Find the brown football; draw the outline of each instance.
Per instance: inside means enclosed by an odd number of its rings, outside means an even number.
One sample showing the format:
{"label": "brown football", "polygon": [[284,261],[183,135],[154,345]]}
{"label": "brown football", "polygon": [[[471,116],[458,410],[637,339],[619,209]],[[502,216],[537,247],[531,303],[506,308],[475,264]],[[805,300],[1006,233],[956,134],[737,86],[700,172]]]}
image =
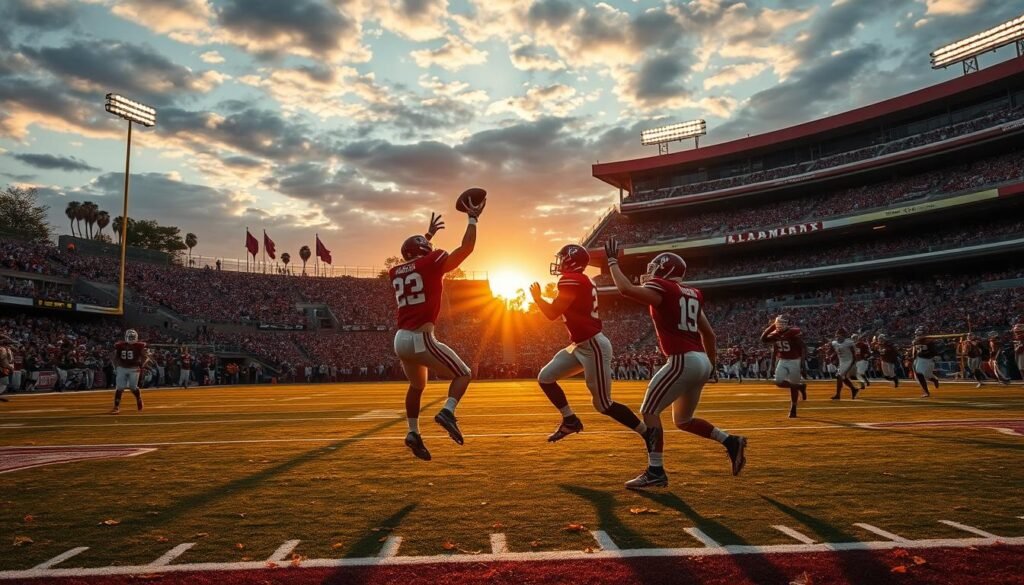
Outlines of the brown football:
{"label": "brown football", "polygon": [[468,212],[467,203],[468,203],[475,207],[487,199],[486,198],[487,193],[485,189],[473,187],[466,190],[458,197],[456,204],[456,209],[461,212]]}

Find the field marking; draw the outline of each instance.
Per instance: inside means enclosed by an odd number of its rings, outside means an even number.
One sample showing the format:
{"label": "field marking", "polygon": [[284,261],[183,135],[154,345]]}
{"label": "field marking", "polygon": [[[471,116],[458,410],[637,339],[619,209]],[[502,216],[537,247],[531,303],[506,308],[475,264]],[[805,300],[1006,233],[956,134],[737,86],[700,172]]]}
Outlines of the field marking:
{"label": "field marking", "polygon": [[888,539],[894,542],[904,543],[910,541],[903,537],[866,523],[856,523],[853,525]]}
{"label": "field marking", "polygon": [[396,558],[403,539],[401,536],[388,536],[383,544],[383,545],[377,556],[378,559]]}
{"label": "field marking", "polygon": [[[802,554],[850,551],[881,551],[899,548],[911,549],[962,548],[998,546],[1024,547],[1024,537],[993,538],[935,539],[913,540],[902,542],[889,541],[770,545],[761,546],[743,545],[730,545],[718,547],[601,550],[588,553],[583,551],[551,551],[508,553],[500,555],[488,554],[466,554],[419,556],[386,556],[336,559],[309,559],[302,562],[302,568],[331,568],[344,567],[507,562],[525,562],[658,557],[681,557],[768,554]],[[25,580],[35,578],[83,577],[182,572],[243,571],[266,570],[266,561],[244,561],[242,562],[177,564],[157,567],[153,565],[129,566],[111,566],[91,568],[8,570],[0,571],[0,580]],[[398,541],[401,537],[389,537]]]}
{"label": "field marking", "polygon": [[698,528],[694,527],[688,527],[683,530],[709,548],[721,548],[721,544],[714,540],[708,535]]}
{"label": "field marking", "polygon": [[510,552],[508,546],[505,534],[499,533],[491,533],[490,538],[491,549],[493,555],[502,555]]}
{"label": "field marking", "polygon": [[367,420],[396,419],[405,417],[405,411],[394,409],[374,409],[349,418],[346,420],[354,420],[358,421]]}
{"label": "field marking", "polygon": [[939,520],[940,523],[950,526],[954,528],[986,538],[997,538],[996,535],[990,533],[980,529],[954,521],[946,520]]}
{"label": "field marking", "polygon": [[813,539],[794,529],[784,525],[772,525],[772,527],[786,535],[804,544],[814,544],[815,542]]}
{"label": "field marking", "polygon": [[36,566],[31,570],[44,570],[49,569],[83,552],[87,550],[90,547],[75,547],[55,557]]}
{"label": "field marking", "polygon": [[172,561],[179,557],[195,545],[195,543],[184,543],[176,546],[154,561],[147,566],[151,568],[169,566]]}
{"label": "field marking", "polygon": [[277,562],[286,560],[288,556],[298,545],[302,541],[298,540],[289,540],[278,547],[270,557],[268,557],[267,562]]}
{"label": "field marking", "polygon": [[591,534],[602,551],[616,551],[621,550],[606,531],[596,530],[591,532]]}

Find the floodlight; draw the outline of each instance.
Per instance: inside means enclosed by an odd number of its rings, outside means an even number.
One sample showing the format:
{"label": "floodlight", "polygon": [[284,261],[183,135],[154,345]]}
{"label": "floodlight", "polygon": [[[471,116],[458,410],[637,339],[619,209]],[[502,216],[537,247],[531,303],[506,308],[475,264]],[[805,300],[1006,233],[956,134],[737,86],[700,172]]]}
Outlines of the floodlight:
{"label": "floodlight", "polygon": [[706,121],[702,119],[673,124],[656,128],[641,131],[641,145],[658,145],[660,154],[668,154],[668,143],[693,138],[695,147],[699,147],[699,137],[706,134]]}
{"label": "floodlight", "polygon": [[965,63],[965,73],[971,70],[977,70],[977,56],[1012,43],[1017,43],[1019,54],[1021,50],[1021,44],[1024,40],[1024,15],[1022,15],[992,28],[937,49],[930,54],[932,69],[941,69],[960,62]]}
{"label": "floodlight", "polygon": [[119,95],[110,93],[106,95],[107,101],[105,105],[106,111],[134,123],[140,124],[146,127],[153,127],[156,123],[156,112],[153,108]]}

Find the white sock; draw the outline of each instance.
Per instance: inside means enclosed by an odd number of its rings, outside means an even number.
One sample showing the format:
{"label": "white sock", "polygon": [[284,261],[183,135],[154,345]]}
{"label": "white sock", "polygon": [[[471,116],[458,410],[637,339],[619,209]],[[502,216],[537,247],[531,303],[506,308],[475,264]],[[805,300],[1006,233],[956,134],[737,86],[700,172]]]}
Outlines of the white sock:
{"label": "white sock", "polygon": [[718,442],[723,443],[730,435],[726,432],[721,430],[716,427],[712,430],[711,437]]}
{"label": "white sock", "polygon": [[644,434],[648,429],[647,425],[642,421],[641,421],[638,426],[633,429],[639,434]]}
{"label": "white sock", "polygon": [[574,412],[571,406],[567,404],[566,406],[560,408],[559,410],[563,417],[569,417],[574,415]]}
{"label": "white sock", "polygon": [[659,452],[649,452],[649,466],[654,467],[663,467],[663,453]]}
{"label": "white sock", "polygon": [[407,418],[409,430],[410,432],[419,433],[419,429],[418,418]]}
{"label": "white sock", "polygon": [[453,413],[454,413],[456,407],[458,403],[458,399],[453,397],[448,397],[443,408],[448,410]]}

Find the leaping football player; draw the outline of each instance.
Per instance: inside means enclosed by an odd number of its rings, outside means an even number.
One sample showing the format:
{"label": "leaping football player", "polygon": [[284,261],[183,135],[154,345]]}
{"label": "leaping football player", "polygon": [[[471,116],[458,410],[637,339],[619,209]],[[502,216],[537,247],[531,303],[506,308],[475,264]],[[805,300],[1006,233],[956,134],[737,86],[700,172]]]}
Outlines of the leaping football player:
{"label": "leaping football player", "polygon": [[836,375],[836,391],[831,400],[841,400],[841,391],[844,384],[851,390],[852,399],[856,399],[859,392],[858,388],[854,386],[850,378],[850,374],[853,370],[854,364],[854,351],[855,341],[849,337],[848,333],[844,328],[840,327],[836,332],[835,338],[830,344],[832,350],[836,355],[838,359],[838,369]]}
{"label": "leaping football player", "polygon": [[590,261],[589,253],[582,246],[572,244],[562,247],[556,255],[556,261],[550,265],[550,273],[559,277],[556,297],[551,303],[542,297],[540,283],[534,282],[530,287],[530,293],[539,310],[550,320],[562,319],[569,333],[571,344],[558,352],[539,373],[538,382],[548,399],[562,414],[563,420],[548,438],[548,442],[556,442],[569,435],[583,431],[583,423],[574,412],[558,380],[583,372],[595,409],[641,435],[649,447],[655,438],[643,422],[626,406],[611,399],[611,370],[612,350],[611,343],[602,332],[602,322],[599,315],[597,289],[589,277],[583,273]]}
{"label": "leaping football player", "polygon": [[444,275],[458,268],[474,250],[477,234],[477,221],[486,203],[482,201],[477,205],[467,206],[468,223],[461,245],[450,253],[433,247],[431,240],[444,225],[440,215],[432,215],[427,234],[408,237],[401,246],[401,254],[406,263],[390,268],[389,273],[398,307],[398,329],[394,342],[394,348],[409,382],[405,405],[409,431],[404,442],[416,457],[429,462],[431,456],[422,439],[419,427],[419,415],[422,394],[426,386],[429,370],[444,379],[451,379],[447,401],[434,419],[449,435],[455,443],[461,445],[465,442],[455,416],[455,408],[465,393],[471,380],[471,370],[452,349],[435,338],[434,329],[441,307]]}
{"label": "leaping football player", "polygon": [[806,401],[806,391],[807,385],[802,380],[802,367],[806,349],[801,330],[797,327],[791,325],[788,315],[778,315],[761,334],[761,342],[773,345],[776,363],[775,374],[775,383],[777,387],[790,389],[791,403],[789,418],[797,418],[797,402],[801,398]]}
{"label": "leaping football player", "polygon": [[934,358],[938,353],[934,346],[933,338],[926,335],[925,328],[920,326],[915,329],[912,345],[913,366],[916,378],[923,391],[922,398],[930,397],[927,382],[931,381],[937,390],[939,386],[939,380],[934,374]]}
{"label": "leaping football player", "polygon": [[139,385],[139,381],[141,369],[148,360],[148,352],[146,343],[139,340],[138,331],[129,328],[125,333],[123,341],[119,341],[115,344],[112,362],[115,364],[116,382],[114,405],[110,414],[116,415],[120,413],[119,406],[125,389],[129,389],[136,399],[138,411],[143,411],[143,402]]}
{"label": "leaping football player", "polygon": [[681,257],[672,253],[661,253],[649,263],[641,286],[633,285],[618,265],[619,244],[613,236],[604,244],[610,272],[619,293],[625,297],[647,306],[654,324],[660,348],[668,360],[649,382],[640,411],[654,440],[648,453],[648,467],[642,474],[625,484],[630,489],[668,486],[668,480],[663,461],[664,442],[661,412],[671,405],[674,425],[681,430],[723,444],[731,461],[733,475],[738,475],[745,465],[746,437],[730,435],[703,419],[694,417],[705,383],[716,374],[713,365],[717,359],[716,336],[703,310],[703,295],[701,291],[683,284],[687,266]]}
{"label": "leaping football player", "polygon": [[880,367],[884,378],[893,382],[893,388],[899,388],[899,378],[896,371],[896,365],[899,359],[899,355],[895,346],[888,338],[886,334],[878,334],[876,341],[876,348],[879,354]]}

